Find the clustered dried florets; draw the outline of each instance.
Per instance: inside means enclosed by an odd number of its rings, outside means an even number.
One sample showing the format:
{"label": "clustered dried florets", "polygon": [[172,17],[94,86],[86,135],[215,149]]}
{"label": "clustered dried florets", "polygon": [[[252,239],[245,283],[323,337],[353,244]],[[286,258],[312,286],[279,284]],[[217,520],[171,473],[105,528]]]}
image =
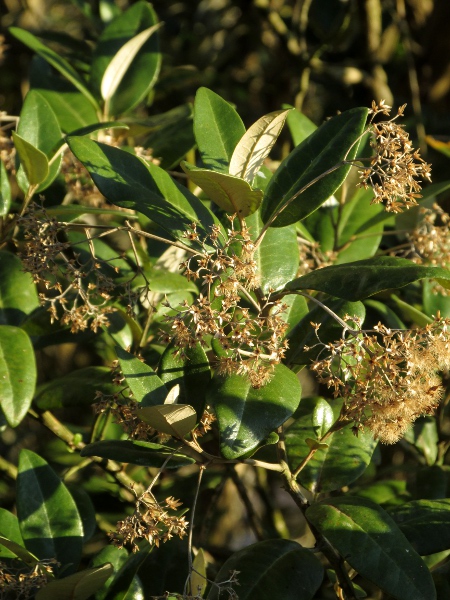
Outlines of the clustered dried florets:
{"label": "clustered dried florets", "polygon": [[31,568],[20,561],[6,563],[0,562],[0,600],[31,600],[39,590],[47,585],[55,567],[60,565],[55,559],[40,560],[39,562]]}
{"label": "clustered dried florets", "polygon": [[[439,373],[450,368],[450,319],[443,318],[438,315],[432,323],[422,328],[405,331],[392,330],[379,323],[372,334],[362,331],[354,332],[346,338],[342,337],[339,341],[328,344],[319,343],[327,354],[325,358],[318,358],[311,366],[321,382],[332,388],[335,397],[343,396],[345,405],[342,418],[354,422],[356,431],[364,426],[368,427],[376,438],[385,443],[394,443],[402,437],[407,429],[419,416],[433,413],[443,395],[442,381]],[[317,332],[320,325],[315,325]]]}
{"label": "clustered dried florets", "polygon": [[[180,264],[186,278],[202,282],[202,292],[193,304],[187,303],[176,309],[176,314],[165,318],[171,330],[163,334],[163,339],[168,343],[173,341],[177,354],[184,355],[187,348],[192,348],[199,343],[206,347],[211,336],[222,348],[217,367],[218,372],[224,374],[236,373],[248,377],[253,387],[261,387],[270,379],[274,366],[282,360],[288,343],[284,338],[287,326],[282,317],[286,307],[283,303],[264,298],[260,304],[252,298],[251,292],[258,284],[257,264],[254,258],[254,246],[249,232],[244,223],[240,231],[236,231],[231,224],[227,239],[223,237],[219,226],[213,226],[207,240],[200,240],[194,222],[184,236],[192,242],[197,242],[200,250]],[[250,309],[243,305],[242,297],[255,309],[256,315],[252,315]]]}
{"label": "clustered dried florets", "polygon": [[133,552],[137,552],[139,548],[136,540],[145,539],[151,544],[159,546],[160,542],[165,542],[176,535],[181,539],[186,535],[188,523],[184,517],[169,513],[181,506],[181,502],[171,497],[166,498],[163,503],[159,503],[151,492],[147,490],[137,499],[133,514],[118,522],[116,531],[108,534],[113,545],[120,548],[130,544]]}
{"label": "clustered dried florets", "polygon": [[414,149],[407,133],[402,126],[394,121],[403,115],[406,105],[400,106],[396,116],[389,120],[373,124],[373,118],[379,114],[390,115],[391,108],[382,101],[378,104],[373,101],[371,111],[372,115],[370,131],[374,134],[370,144],[376,153],[371,159],[369,167],[360,171],[361,181],[360,185],[365,188],[372,187],[375,195],[372,203],[384,203],[386,211],[397,213],[416,205],[421,192],[420,177],[431,182],[431,167],[420,156],[419,151]]}

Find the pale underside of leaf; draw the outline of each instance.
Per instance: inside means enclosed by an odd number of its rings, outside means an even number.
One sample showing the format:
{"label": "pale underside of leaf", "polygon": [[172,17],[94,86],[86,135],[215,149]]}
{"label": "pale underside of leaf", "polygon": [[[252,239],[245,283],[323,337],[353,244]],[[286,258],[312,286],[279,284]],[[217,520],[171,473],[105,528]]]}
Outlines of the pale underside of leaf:
{"label": "pale underside of leaf", "polygon": [[194,428],[197,422],[197,415],[195,409],[189,405],[173,404],[166,404],[157,406],[147,407],[139,411],[139,417],[145,422],[158,431],[175,437],[182,438]]}
{"label": "pale underside of leaf", "polygon": [[233,153],[230,163],[229,171],[230,175],[241,178],[251,183],[276,141],[291,109],[276,111],[262,117],[249,128],[237,145]]}
{"label": "pale underside of leaf", "polygon": [[103,76],[101,84],[101,94],[106,103],[113,97],[129,67],[141,48],[151,36],[161,27],[161,23],[159,23],[141,32],[125,43],[116,54],[108,65]]}

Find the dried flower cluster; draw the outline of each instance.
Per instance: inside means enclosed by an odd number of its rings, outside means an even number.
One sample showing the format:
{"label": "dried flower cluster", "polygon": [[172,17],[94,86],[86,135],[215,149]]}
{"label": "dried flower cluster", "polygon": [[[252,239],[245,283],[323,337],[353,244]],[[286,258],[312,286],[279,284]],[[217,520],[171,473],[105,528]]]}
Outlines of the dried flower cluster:
{"label": "dried flower cluster", "polygon": [[[355,423],[355,431],[365,426],[369,428],[375,437],[384,443],[391,444],[399,440],[408,428],[419,416],[433,413],[443,394],[442,382],[439,373],[450,368],[450,319],[442,318],[438,315],[433,322],[425,327],[406,331],[392,331],[380,323],[371,335],[363,331],[329,344],[319,342],[327,356],[314,362],[312,368],[320,382],[333,389],[334,397],[343,396],[345,404],[342,418]],[[315,325],[316,333],[320,325]]]}
{"label": "dried flower cluster", "polygon": [[55,566],[58,566],[58,562],[54,559],[40,561],[31,569],[20,561],[9,562],[8,564],[0,562],[0,600],[31,600],[41,588],[46,586]]}
{"label": "dried flower cluster", "polygon": [[434,204],[432,209],[421,207],[420,211],[422,219],[417,226],[412,232],[407,234],[407,238],[411,242],[413,252],[410,258],[415,262],[419,264],[448,268],[450,264],[450,215],[443,210],[439,205]]}
{"label": "dried flower cluster", "polygon": [[369,167],[360,171],[361,181],[360,185],[365,188],[372,187],[375,195],[372,203],[385,203],[386,211],[398,213],[417,204],[416,198],[420,198],[421,184],[421,178],[431,181],[431,167],[420,156],[419,151],[414,149],[407,133],[395,120],[403,115],[406,105],[401,106],[398,110],[397,115],[387,121],[373,123],[373,118],[380,113],[389,117],[391,108],[382,101],[378,105],[373,101],[372,106],[372,117],[369,130],[374,134],[370,144],[376,153],[371,159]]}
{"label": "dried flower cluster", "polygon": [[300,276],[315,270],[333,265],[338,256],[337,252],[332,250],[328,251],[322,251],[320,242],[310,242],[302,238],[298,239],[299,245],[299,252],[300,256],[298,276]]}
{"label": "dried flower cluster", "polygon": [[136,540],[145,539],[151,544],[159,546],[160,542],[165,542],[177,535],[181,539],[186,535],[188,523],[183,516],[169,513],[181,506],[181,502],[171,497],[166,498],[161,505],[151,492],[147,490],[137,499],[133,514],[118,522],[116,531],[108,534],[110,540],[116,547],[121,548],[128,544],[131,546],[133,552],[137,552],[139,548]]}
{"label": "dried flower cluster", "polygon": [[[218,358],[218,372],[224,374],[234,373],[247,376],[254,388],[262,387],[270,378],[274,367],[283,357],[288,344],[284,339],[287,326],[282,317],[286,307],[279,301],[270,301],[270,295],[259,303],[251,296],[251,292],[257,285],[257,267],[254,257],[254,246],[248,229],[243,225],[239,232],[232,227],[228,231],[228,239],[223,239],[219,226],[213,226],[209,235],[205,240],[200,240],[194,222],[184,236],[192,242],[197,242],[200,250],[180,264],[186,278],[201,281],[203,291],[191,306],[187,303],[176,309],[175,314],[164,318],[170,326],[170,332],[163,334],[164,342],[173,342],[177,353],[183,356],[187,348],[192,348],[199,343],[207,347],[210,336],[221,346]],[[252,315],[248,307],[242,305],[246,302],[251,305],[256,315]],[[234,216],[229,219],[233,224]]]}
{"label": "dried flower cluster", "polygon": [[[82,331],[89,327],[95,332],[101,327],[109,324],[108,315],[116,310],[112,305],[112,294],[127,301],[130,311],[133,304],[142,293],[142,289],[133,290],[131,285],[136,275],[132,276],[128,281],[116,283],[114,276],[119,273],[119,268],[113,265],[116,258],[105,260],[97,256],[88,225],[83,230],[83,234],[74,242],[66,241],[66,225],[49,216],[45,208],[32,203],[26,213],[18,219],[18,225],[24,229],[25,244],[20,248],[19,254],[25,271],[29,272],[36,283],[41,283],[46,290],[51,290],[50,294],[43,292],[39,294],[42,305],[48,305],[52,322],[59,319],[62,325],[70,325],[72,332]],[[76,249],[78,244],[83,244],[87,251],[83,257]]]}

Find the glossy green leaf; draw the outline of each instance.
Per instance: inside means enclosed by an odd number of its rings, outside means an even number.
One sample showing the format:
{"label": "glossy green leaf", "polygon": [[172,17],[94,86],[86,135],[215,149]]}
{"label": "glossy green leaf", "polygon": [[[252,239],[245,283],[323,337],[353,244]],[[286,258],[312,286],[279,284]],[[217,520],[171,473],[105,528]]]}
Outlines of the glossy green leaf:
{"label": "glossy green leaf", "polygon": [[96,392],[99,391],[106,395],[110,395],[117,392],[117,387],[113,382],[113,378],[111,371],[108,367],[95,366],[91,366],[75,370],[62,377],[56,378],[38,387],[34,400],[34,404],[41,410],[52,410],[67,407],[86,407],[98,401],[96,397]]}
{"label": "glossy green leaf", "polygon": [[90,496],[86,490],[77,483],[68,484],[68,489],[75,502],[82,521],[83,531],[83,542],[85,543],[89,541],[97,531],[96,510]]}
{"label": "glossy green leaf", "polygon": [[129,554],[128,550],[125,547],[120,549],[110,545],[105,546],[93,556],[90,566],[93,567],[99,567],[107,563],[112,564],[114,571],[99,590],[94,595],[95,600],[104,600],[107,593],[107,590],[114,578],[114,574],[116,574],[125,563],[127,561]]}
{"label": "glossy green leaf", "polygon": [[397,600],[435,600],[436,594],[431,575],[422,559],[415,551],[389,514],[376,504],[368,500],[356,497],[328,499],[313,505],[306,512],[306,517],[329,541],[333,546],[357,572]]}
{"label": "glossy green leaf", "polygon": [[239,141],[245,133],[245,128],[240,117],[231,105],[218,95],[207,88],[201,87],[197,92],[194,105],[194,133],[202,161],[204,166],[217,172],[228,173],[230,161],[235,148]]}
{"label": "glossy green leaf", "polygon": [[443,499],[441,500],[418,500],[405,503],[390,510],[389,513],[419,555],[428,555],[450,549],[450,499]]}
{"label": "glossy green leaf", "polygon": [[241,178],[251,183],[262,165],[265,159],[269,154],[281,131],[290,110],[289,109],[272,112],[262,117],[255,123],[251,126],[238,143],[232,155],[229,168],[230,175]]}
{"label": "glossy green leaf", "polygon": [[[261,209],[263,223],[271,222],[271,226],[280,227],[288,225],[304,218],[314,211],[334,193],[346,178],[351,165],[343,166],[316,181],[316,179],[345,159],[352,160],[356,155],[359,143],[358,139],[363,131],[368,111],[364,108],[356,108],[345,112],[327,121],[293,150],[289,156],[283,161],[270,181]],[[313,184],[293,201],[289,200],[308,184]],[[274,216],[285,204],[286,206],[279,216]]]}
{"label": "glossy green leaf", "polygon": [[125,208],[137,210],[158,224],[173,237],[180,238],[192,222],[198,222],[197,230],[205,235],[210,233],[210,226],[217,223],[216,218],[188,189],[174,182],[168,173],[155,165],[146,163],[128,152],[84,138],[69,138],[68,143],[73,153],[84,164],[101,193],[112,203]]}
{"label": "glossy green leaf", "polygon": [[[281,539],[268,540],[251,545],[235,553],[224,563],[214,581],[218,584],[229,580],[231,571],[237,571],[239,586],[235,588],[240,600],[311,600],[322,583],[324,572],[322,565],[313,553],[293,541]],[[219,585],[213,585],[207,597],[208,600],[217,600],[221,597]]]}
{"label": "glossy green leaf", "polygon": [[47,463],[40,456],[29,450],[22,450],[19,459],[19,472],[17,482],[17,511],[22,535],[27,549],[34,553],[41,559],[56,558],[65,569],[66,574],[74,572],[81,557],[83,538],[83,529],[82,522],[75,503],[67,488]]}
{"label": "glossy green leaf", "polygon": [[242,375],[215,376],[208,389],[207,402],[213,407],[217,417],[220,434],[220,444],[222,455],[227,459],[236,459],[254,449],[273,431],[287,420],[297,408],[301,398],[301,385],[295,374],[284,366],[276,365],[271,380],[265,385],[258,389],[252,388],[249,379]]}
{"label": "glossy green leaf", "polygon": [[145,407],[139,411],[139,418],[146,423],[158,431],[178,438],[182,439],[195,428],[198,418],[195,409],[191,406],[184,404],[178,404],[171,403],[155,406]]}
{"label": "glossy green leaf", "polygon": [[175,356],[176,349],[171,344],[167,347],[162,356],[158,370],[158,375],[165,384],[167,388],[171,388],[176,385],[180,385],[180,395],[179,402],[193,406],[197,413],[199,419],[203,413],[206,390],[209,384],[211,378],[211,374],[209,362],[204,350],[199,343],[193,348],[184,348],[185,358],[179,356]]}
{"label": "glossy green leaf", "polygon": [[[46,179],[49,173],[49,169],[48,160],[45,154],[28,142],[15,132],[12,132],[13,139],[17,154],[20,160],[20,164],[26,177],[28,184],[34,186],[43,183]],[[28,186],[24,182],[23,186],[23,190],[26,191]]]}
{"label": "glossy green leaf", "polygon": [[29,566],[34,567],[39,561],[39,559],[27,550],[20,544],[5,537],[0,535],[0,555],[2,558],[11,557],[16,557]]}
{"label": "glossy green leaf", "polygon": [[81,452],[81,456],[95,456],[120,462],[134,464],[147,467],[153,467],[160,468],[170,455],[171,460],[167,463],[166,468],[176,468],[187,465],[192,464],[194,459],[173,451],[171,447],[159,444],[134,440],[103,440],[86,445]]}
{"label": "glossy green leaf", "polygon": [[[296,364],[305,365],[309,364],[316,359],[319,354],[324,358],[326,350],[323,345],[340,339],[342,335],[342,326],[338,323],[334,317],[324,310],[321,306],[311,303],[313,307],[291,330],[288,336],[289,347],[286,353],[286,360],[287,364]],[[349,302],[332,298],[334,299],[323,302],[329,308],[338,316],[342,318],[346,315],[359,318],[364,322],[365,312],[365,306],[360,302]],[[319,333],[319,340],[316,335],[315,329],[311,323],[320,323]]]}
{"label": "glossy green leaf", "polygon": [[212,201],[225,211],[232,214],[236,214],[244,218],[252,214],[258,209],[263,197],[262,191],[252,188],[248,182],[243,179],[238,178],[225,173],[198,168],[183,161],[181,165],[183,169],[194,183],[199,186]]}
{"label": "glossy green leaf", "polygon": [[70,64],[70,63],[59,54],[41,42],[32,34],[28,31],[15,27],[10,27],[9,31],[11,34],[44,59],[53,67],[58,71],[80,91],[91,103],[95,109],[99,108],[96,100],[87,88],[86,83]]}
{"label": "glossy green leaf", "polygon": [[[299,263],[299,251],[295,227],[294,225],[283,228],[272,228],[267,231],[261,243],[254,254],[253,258],[257,265],[257,271],[259,279],[259,284],[264,293],[268,293],[270,289],[276,290],[281,288],[297,274]],[[256,240],[263,227],[263,225],[258,211],[246,219],[246,223],[249,228],[253,240]]]}
{"label": "glossy green leaf", "polygon": [[12,326],[0,325],[0,406],[10,426],[15,427],[23,420],[31,404],[35,388],[37,374],[33,347],[29,336],[22,330]]}
{"label": "glossy green leaf", "polygon": [[11,186],[9,181],[9,177],[4,164],[0,159],[0,217],[5,217],[9,212],[11,205]]}
{"label": "glossy green leaf", "polygon": [[163,404],[168,393],[168,390],[154,370],[130,353],[116,346],[116,353],[119,360],[121,370],[133,395],[133,399],[143,407]]}
{"label": "glossy green leaf", "polygon": [[115,576],[103,600],[139,600],[144,597],[142,587],[137,584],[137,573],[147,558],[153,547],[146,542],[140,546],[138,553],[131,554]]}
{"label": "glossy green leaf", "polygon": [[[338,431],[334,432],[324,440],[326,445],[319,448],[300,473],[299,480],[302,485],[314,493],[331,491],[339,489],[353,482],[363,474],[369,464],[377,443],[369,432],[360,432],[356,438],[350,425],[348,425]],[[332,423],[336,420],[339,414],[342,403],[338,400],[332,400],[324,412],[323,398],[303,398],[296,414],[296,421],[286,430],[286,444],[290,463],[293,471],[299,466],[303,459],[307,456],[311,446],[308,440],[320,441],[322,435],[330,426],[330,420],[329,407],[333,410]]]}
{"label": "glossy green leaf", "polygon": [[438,456],[438,450],[439,436],[438,429],[435,417],[421,417],[407,430],[404,437],[409,443],[413,444],[420,453],[425,457],[427,464],[431,466],[435,463]]}
{"label": "glossy green leaf", "polygon": [[0,324],[20,325],[28,315],[32,313],[39,305],[39,300],[35,285],[30,274],[25,272],[21,261],[15,254],[5,251],[0,251]]}
{"label": "glossy green leaf", "polygon": [[450,276],[450,271],[443,268],[418,265],[406,259],[387,256],[382,256],[374,258],[326,267],[311,272],[296,279],[285,286],[286,290],[306,290],[311,289],[324,292],[333,296],[352,301],[360,300],[384,290],[400,288],[418,280],[429,278],[436,279],[449,286]]}
{"label": "glossy green leaf", "polygon": [[[313,133],[318,128],[306,115],[295,109],[289,112],[287,118],[287,124],[295,146],[297,146]],[[294,108],[287,105],[283,105],[283,108]]]}
{"label": "glossy green leaf", "polygon": [[97,590],[101,588],[113,572],[113,567],[110,563],[102,566],[83,570],[64,578],[51,581],[44,587],[40,589],[36,596],[36,600],[88,600]]}
{"label": "glossy green leaf", "polygon": [[16,515],[3,508],[0,508],[0,559],[5,558],[15,557],[17,554],[8,549],[7,547],[1,544],[1,538],[5,538],[10,541],[13,542],[19,546],[23,547],[24,543],[20,531],[19,523]]}
{"label": "glossy green leaf", "polygon": [[[108,24],[102,33],[93,54],[93,60],[91,70],[91,85],[96,94],[105,97],[103,93],[107,91],[107,81],[111,72],[121,65],[127,66],[124,61],[124,54],[128,54],[136,40],[132,41],[137,36],[157,24],[157,16],[151,4],[140,0],[133,5]],[[139,104],[153,87],[159,72],[161,61],[161,55],[159,51],[158,37],[157,33],[146,40],[131,62],[114,93],[109,104],[109,114],[115,116],[125,113]]]}

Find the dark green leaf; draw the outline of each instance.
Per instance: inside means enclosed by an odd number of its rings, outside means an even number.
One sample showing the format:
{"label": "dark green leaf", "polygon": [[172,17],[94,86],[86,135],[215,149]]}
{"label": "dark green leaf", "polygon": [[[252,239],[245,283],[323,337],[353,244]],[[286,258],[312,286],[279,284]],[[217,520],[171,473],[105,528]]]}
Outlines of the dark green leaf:
{"label": "dark green leaf", "polygon": [[[351,426],[347,426],[334,432],[324,440],[326,446],[319,448],[301,471],[299,477],[300,483],[314,493],[331,491],[339,489],[353,482],[362,475],[370,462],[372,455],[377,443],[369,432],[360,432],[357,438],[353,432]],[[320,440],[329,425],[324,426],[323,422],[325,415],[318,411],[322,408],[323,398],[303,398],[296,414],[297,419],[286,431],[286,443],[289,459],[294,471],[304,459],[308,454],[311,447],[307,440]],[[332,421],[336,420],[339,415],[342,402],[338,400],[332,400],[331,405],[334,414]]]}
{"label": "dark green leaf", "polygon": [[117,548],[111,545],[106,545],[93,557],[90,567],[98,567],[104,565],[105,563],[109,563],[113,566],[114,571],[103,585],[101,589],[96,592],[94,596],[95,600],[104,600],[107,593],[107,590],[113,579],[115,573],[117,573],[127,560],[129,553],[126,548]]}
{"label": "dark green leaf", "polygon": [[146,163],[128,152],[84,138],[69,138],[68,142],[72,151],[88,170],[97,186],[110,202],[119,206],[139,211],[158,224],[172,236],[179,239],[192,222],[197,222],[200,234],[210,233],[210,226],[217,223],[216,218],[188,189],[174,182],[168,173],[155,165]]}
{"label": "dark green leaf", "polygon": [[74,501],[66,487],[44,459],[29,450],[22,450],[19,459],[19,472],[17,482],[17,511],[22,535],[27,549],[34,553],[41,559],[56,558],[65,569],[65,574],[74,572],[81,557],[83,538],[83,529],[82,522]]}
{"label": "dark green leaf", "polygon": [[179,402],[193,406],[199,419],[203,413],[206,390],[211,378],[211,373],[208,359],[202,347],[199,343],[193,348],[187,348],[184,350],[185,354],[185,359],[175,355],[175,347],[171,344],[166,349],[162,356],[158,370],[159,377],[165,383],[167,388],[172,389],[176,384],[180,385],[180,393]]}
{"label": "dark green leaf", "polygon": [[277,227],[286,226],[304,218],[314,211],[334,193],[346,178],[350,165],[343,166],[318,180],[293,201],[275,218],[277,211],[303,188],[345,159],[352,160],[356,155],[359,144],[358,139],[363,131],[368,111],[364,108],[355,108],[339,115],[326,122],[294,149],[288,157],[283,161],[270,181],[261,208],[262,221]]}
{"label": "dark green leaf", "polygon": [[239,585],[235,590],[239,595],[239,600],[311,600],[322,582],[324,573],[323,568],[318,559],[312,553],[293,541],[279,539],[277,540],[268,540],[251,545],[235,553],[224,563],[216,577],[215,581],[217,585],[212,586],[207,598],[211,600],[217,600],[221,597],[219,584],[229,580],[231,571],[238,571],[237,577]]}
{"label": "dark green leaf", "polygon": [[75,370],[62,377],[54,379],[45,384],[41,385],[38,389],[33,403],[41,410],[52,410],[61,408],[74,406],[82,407],[89,406],[97,401],[96,392],[99,391],[107,395],[116,393],[117,389],[112,380],[111,370],[107,367],[93,366]]}
{"label": "dark green leaf", "polygon": [[20,325],[28,315],[32,313],[39,305],[39,300],[35,285],[30,274],[24,272],[24,268],[20,259],[15,255],[10,252],[4,251],[0,251],[0,324]]}
{"label": "dark green leaf", "polygon": [[410,544],[388,513],[376,504],[366,499],[354,497],[328,499],[313,505],[306,512],[307,519],[318,529],[349,564],[361,575],[372,582],[385,592],[397,600],[435,600],[436,594],[431,575],[423,561]]}
{"label": "dark green leaf", "polygon": [[12,326],[0,325],[0,406],[10,426],[15,427],[23,420],[30,406],[34,394],[37,374],[34,352],[29,336],[22,330]]}
{"label": "dark green leaf", "polygon": [[51,581],[37,593],[36,600],[88,600],[100,588],[101,588],[113,572],[113,567],[110,563],[103,566],[84,570],[64,578]]}
{"label": "dark green leaf", "polygon": [[405,435],[405,439],[416,447],[425,458],[428,465],[432,465],[435,463],[438,456],[438,447],[439,437],[436,418],[432,417],[422,417],[414,422],[413,426],[408,429]]}
{"label": "dark green leaf", "polygon": [[11,204],[11,186],[9,181],[9,177],[4,164],[0,159],[0,217],[5,217],[9,212]]}
{"label": "dark green leaf", "polygon": [[97,102],[87,88],[86,83],[70,64],[64,58],[54,51],[40,42],[34,35],[27,31],[16,27],[10,27],[9,30],[11,34],[48,62],[52,66],[57,70],[81,92],[91,103],[97,111],[99,107]]}
{"label": "dark green leaf", "polygon": [[384,290],[399,288],[421,279],[432,278],[448,282],[450,278],[450,270],[438,267],[431,267],[418,265],[406,259],[386,256],[382,256],[364,260],[321,268],[302,276],[287,284],[284,289],[291,290],[304,290],[311,289],[321,291],[337,297],[352,301],[357,301]]}
{"label": "dark green leaf", "polygon": [[165,468],[176,468],[196,462],[191,458],[179,453],[174,453],[173,448],[159,444],[134,440],[104,440],[89,444],[82,449],[81,456],[97,456],[124,463],[129,463],[147,467],[161,467],[169,456],[173,456],[167,464]]}
{"label": "dark green leaf", "polygon": [[83,487],[78,484],[69,484],[68,487],[69,491],[75,502],[82,521],[83,531],[83,539],[84,543],[89,541],[97,530],[96,511],[90,496]]}
{"label": "dark green leaf", "polygon": [[194,132],[201,158],[205,167],[218,172],[228,173],[229,164],[236,145],[245,133],[245,128],[240,117],[232,106],[218,95],[207,88],[203,87],[197,91],[194,106]]}
{"label": "dark green leaf", "polygon": [[124,564],[117,573],[109,587],[104,600],[137,600],[143,597],[143,590],[136,583],[138,571],[146,559],[153,548],[145,541],[140,547],[138,552],[130,555]]}
{"label": "dark green leaf", "polygon": [[[9,511],[3,508],[0,508],[0,536],[4,537],[20,546],[24,545],[20,530],[19,523],[16,515],[13,514]],[[0,543],[0,559],[5,558],[16,557],[15,553],[10,551]]]}
{"label": "dark green leaf", "polygon": [[419,500],[405,503],[390,510],[389,513],[419,555],[428,555],[450,549],[450,499],[443,499],[441,500]]}
{"label": "dark green leaf", "polygon": [[130,389],[133,394],[133,399],[140,404],[141,407],[163,404],[169,391],[154,370],[130,353],[116,346],[116,352],[122,372]]}
{"label": "dark green leaf", "polygon": [[[91,86],[100,98],[102,81],[108,66],[114,57],[127,42],[143,31],[157,24],[157,16],[151,4],[143,1],[139,1],[117,17],[105,28],[95,49],[91,71]],[[160,68],[161,58],[159,51],[158,34],[156,33],[150,37],[137,54],[122,80],[110,103],[109,110],[110,115],[116,116],[128,111],[139,104],[143,100],[155,83]]]}
{"label": "dark green leaf", "polygon": [[301,387],[298,379],[295,374],[282,364],[276,366],[271,380],[265,385],[258,389],[252,388],[249,379],[242,375],[218,376],[214,377],[208,390],[207,401],[214,409],[217,417],[221,441],[221,452],[226,459],[236,459],[252,450],[268,437],[270,433],[287,420],[297,408],[300,401]]}
{"label": "dark green leaf", "polygon": [[[317,358],[319,354],[324,358],[326,351],[323,345],[340,339],[342,335],[342,326],[327,312],[320,306],[314,304],[314,307],[305,315],[291,331],[288,336],[289,347],[286,353],[286,358],[287,364],[294,364],[307,365]],[[342,300],[333,299],[323,302],[329,308],[342,319],[346,314],[352,317],[357,317],[364,321],[365,313],[365,306],[360,302],[349,302]],[[319,338],[317,338],[314,326],[310,323],[320,323],[320,327],[318,332]],[[305,347],[310,348],[305,351]]]}
{"label": "dark green leaf", "polygon": [[[272,228],[267,231],[261,243],[258,247],[253,257],[257,264],[257,271],[259,279],[259,283],[264,293],[268,293],[270,289],[277,290],[284,286],[298,272],[299,258],[299,252],[295,227],[294,225],[283,228]],[[258,211],[246,219],[246,223],[250,230],[253,239],[256,240],[263,227],[261,219]]]}
{"label": "dark green leaf", "polygon": [[5,537],[0,536],[0,548],[1,550],[0,555],[3,557],[9,556],[16,557],[26,564],[31,568],[35,567],[39,560],[39,559],[27,550],[20,544]]}

